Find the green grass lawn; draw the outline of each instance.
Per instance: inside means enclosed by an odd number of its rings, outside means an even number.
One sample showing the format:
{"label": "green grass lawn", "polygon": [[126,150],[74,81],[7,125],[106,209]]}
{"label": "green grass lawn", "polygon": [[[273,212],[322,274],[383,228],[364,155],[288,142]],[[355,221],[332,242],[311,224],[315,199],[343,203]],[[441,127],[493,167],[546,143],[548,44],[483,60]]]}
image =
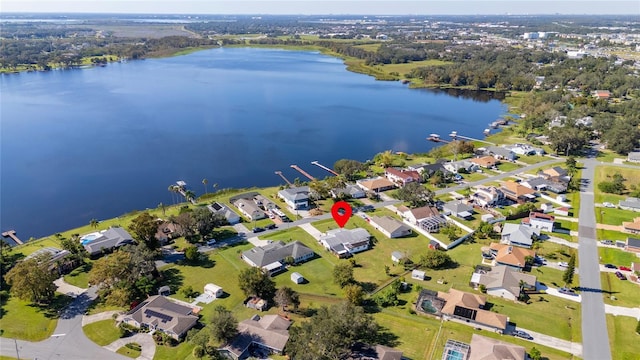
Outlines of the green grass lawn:
{"label": "green grass lawn", "polygon": [[428,359],[428,353],[438,331],[440,321],[433,317],[424,317],[415,315],[411,315],[406,311],[402,311],[396,308],[387,308],[373,315],[376,321],[383,329],[397,336],[395,347],[403,352],[403,356],[412,359]]}
{"label": "green grass lawn", "polygon": [[388,73],[395,72],[399,73],[401,76],[408,73],[415,68],[430,66],[440,66],[444,65],[451,64],[451,62],[444,61],[431,59],[432,60],[426,60],[410,62],[409,63],[393,64],[378,65],[374,66]]}
{"label": "green grass lawn", "polygon": [[635,217],[640,217],[640,213],[616,208],[596,208],[595,211],[596,219],[597,223],[613,225],[617,225],[618,226],[622,225],[622,222],[632,222]]}
{"label": "green grass lawn", "polygon": [[2,303],[2,313],[0,325],[0,329],[3,337],[20,339],[30,341],[41,341],[52,335],[57,323],[58,311],[74,299],[57,293],[52,304],[45,307],[40,307],[19,299],[12,297]]}
{"label": "green grass lawn", "polygon": [[119,329],[115,325],[115,321],[110,319],[94,322],[83,327],[83,331],[88,338],[95,343],[101,346],[107,345],[119,339],[120,337],[120,333]]}
{"label": "green grass lawn", "polygon": [[630,266],[632,262],[640,262],[640,258],[639,258],[633,253],[627,252],[617,248],[599,247],[598,251],[600,258],[600,263],[610,263],[619,266]]}
{"label": "green grass lawn", "polygon": [[75,269],[70,273],[64,276],[64,280],[68,283],[75,286],[82,288],[88,288],[88,273],[92,266],[92,262],[88,262],[83,265]]}
{"label": "green grass lawn", "polygon": [[626,239],[631,234],[612,230],[598,229],[596,230],[597,234],[597,239],[600,240],[611,240],[615,242],[616,240],[621,241],[626,241]]}
{"label": "green grass lawn", "polygon": [[640,285],[633,283],[628,280],[621,280],[616,277],[614,273],[603,272],[601,275],[601,283],[605,303],[612,305],[627,307],[636,307],[640,306]]}
{"label": "green grass lawn", "polygon": [[608,314],[606,316],[610,346],[612,350],[612,360],[637,360],[640,353],[640,336],[635,331],[637,323],[637,320],[630,317],[620,316],[615,316]]}
{"label": "green grass lawn", "polygon": [[126,345],[115,351],[119,354],[132,358],[136,358],[141,355],[141,350],[136,349],[140,347],[140,345],[136,343],[130,343],[137,347],[137,348],[133,349],[126,346]]}
{"label": "green grass lawn", "polygon": [[501,162],[501,163],[497,165],[497,168],[502,171],[507,172],[519,169],[521,166],[515,163],[509,162]]}
{"label": "green grass lawn", "polygon": [[544,156],[532,155],[534,156],[520,156],[517,160],[527,164],[536,164],[544,161],[549,160],[549,158]]}
{"label": "green grass lawn", "polygon": [[613,165],[605,165],[603,166],[597,166],[595,170],[594,184],[595,186],[595,202],[599,203],[606,202],[610,202],[617,205],[618,201],[624,199],[628,196],[627,194],[619,195],[603,193],[599,190],[597,185],[601,182],[606,181],[611,181],[611,176],[618,172],[626,179],[624,183],[628,190],[631,184],[636,184],[634,185],[640,184],[640,169],[633,169],[620,167]]}

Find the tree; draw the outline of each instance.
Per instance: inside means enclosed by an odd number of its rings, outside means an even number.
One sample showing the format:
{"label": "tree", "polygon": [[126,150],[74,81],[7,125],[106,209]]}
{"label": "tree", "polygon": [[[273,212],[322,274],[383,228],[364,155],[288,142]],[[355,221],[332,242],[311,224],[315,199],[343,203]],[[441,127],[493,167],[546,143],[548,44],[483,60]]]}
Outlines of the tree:
{"label": "tree", "polygon": [[163,216],[166,216],[166,207],[164,203],[162,202],[161,201],[158,205],[158,207],[162,212]]}
{"label": "tree", "polygon": [[281,307],[283,311],[286,311],[286,306],[293,305],[296,310],[300,302],[299,299],[299,295],[295,291],[288,287],[284,286],[284,287],[278,289],[275,294],[274,300],[277,305]]}
{"label": "tree", "polygon": [[205,189],[205,194],[207,194],[207,187],[208,181],[205,177],[202,181],[202,183]]}
{"label": "tree", "polygon": [[184,194],[186,200],[190,202],[192,202],[196,197],[195,193],[194,192],[190,190],[186,190]]}
{"label": "tree", "polygon": [[531,352],[530,350],[529,356],[531,359],[532,360],[541,360],[542,358],[541,352],[535,347],[532,347]]}
{"label": "tree", "polygon": [[354,305],[360,305],[364,298],[364,290],[360,285],[356,284],[349,284],[344,287],[345,296],[348,302]]}
{"label": "tree", "polygon": [[410,182],[398,190],[396,196],[398,199],[409,202],[412,207],[420,207],[433,202],[434,193],[417,182]]}
{"label": "tree", "polygon": [[201,256],[196,246],[190,246],[188,247],[187,247],[184,253],[186,261],[192,264],[196,263],[200,260]]}
{"label": "tree", "polygon": [[552,128],[549,134],[549,140],[552,144],[552,147],[556,153],[560,153],[565,155],[576,154],[580,154],[583,148],[588,144],[590,137],[590,133],[588,129],[581,127],[565,127],[556,127]]}
{"label": "tree", "polygon": [[97,228],[99,224],[99,221],[97,219],[93,218],[90,221],[90,226],[93,228]]}
{"label": "tree", "polygon": [[437,269],[444,268],[448,266],[453,263],[453,262],[449,255],[444,252],[436,250],[430,250],[425,254],[420,257],[419,262],[420,266],[432,269]]}
{"label": "tree", "polygon": [[205,356],[205,348],[202,346],[198,345],[194,347],[192,351],[192,355],[196,358],[200,359]]}
{"label": "tree", "polygon": [[575,158],[576,157],[570,156],[566,159],[565,164],[567,168],[567,171],[570,176],[574,176],[577,171],[577,162]]}
{"label": "tree", "polygon": [[375,163],[382,167],[382,168],[386,168],[393,165],[393,154],[391,150],[387,150],[383,152],[376,155],[375,155],[374,159]]}
{"label": "tree", "polygon": [[334,163],[333,167],[336,172],[344,176],[349,180],[355,180],[357,173],[366,170],[367,166],[365,164],[355,160],[345,159],[340,159]]}
{"label": "tree", "polygon": [[240,271],[239,276],[239,284],[242,291],[244,292],[245,296],[249,296],[254,295],[267,300],[272,300],[276,291],[275,284],[269,275],[261,270],[260,268],[252,267]]}
{"label": "tree", "polygon": [[13,295],[20,299],[34,303],[46,304],[52,301],[55,295],[56,287],[53,282],[58,275],[49,270],[51,255],[41,255],[36,257],[17,262],[5,275],[5,281],[11,286],[10,291]]}
{"label": "tree", "polygon": [[454,240],[458,239],[460,230],[457,226],[452,224],[448,224],[448,225],[439,229],[440,233],[447,236],[450,241],[454,241]]}
{"label": "tree", "polygon": [[486,222],[482,222],[478,227],[475,232],[475,233],[478,238],[491,239],[497,237],[497,234],[494,228],[493,224]]}
{"label": "tree", "polygon": [[374,343],[379,333],[380,329],[371,316],[365,313],[363,309],[347,302],[343,302],[329,307],[323,306],[307,321],[301,322],[299,326],[295,326],[290,329],[290,337],[286,349],[287,353],[292,359],[301,360],[322,360],[343,359],[351,352],[351,348],[355,342]]}
{"label": "tree", "polygon": [[148,248],[153,250],[159,248],[159,243],[155,236],[158,228],[158,224],[153,216],[152,216],[147,212],[143,212],[131,221],[129,228],[134,234],[137,240],[142,241]]}
{"label": "tree", "polygon": [[223,214],[218,213],[214,214],[205,207],[200,207],[193,210],[190,215],[194,223],[196,229],[200,235],[205,235],[210,233],[214,228],[219,227],[227,223],[226,219]]}
{"label": "tree", "polygon": [[612,181],[603,181],[598,184],[598,188],[603,192],[616,194],[620,195],[623,194],[626,189],[626,187],[624,184],[625,179],[620,173],[616,172],[612,177]]}
{"label": "tree", "polygon": [[576,261],[575,257],[575,253],[573,253],[569,259],[567,268],[563,274],[563,281],[565,284],[565,286],[569,286],[572,283],[575,270],[575,261]]}
{"label": "tree", "polygon": [[181,235],[186,237],[194,235],[196,226],[195,221],[192,217],[190,212],[179,213],[178,217],[173,215],[169,217],[169,221],[178,225]]}
{"label": "tree", "polygon": [[215,308],[210,320],[211,332],[211,336],[218,341],[225,343],[229,341],[235,337],[237,333],[238,322],[231,311],[227,310],[224,306],[220,305]]}
{"label": "tree", "polygon": [[341,287],[343,287],[354,282],[353,269],[352,265],[346,262],[342,262],[335,266],[333,270],[333,276],[334,282]]}

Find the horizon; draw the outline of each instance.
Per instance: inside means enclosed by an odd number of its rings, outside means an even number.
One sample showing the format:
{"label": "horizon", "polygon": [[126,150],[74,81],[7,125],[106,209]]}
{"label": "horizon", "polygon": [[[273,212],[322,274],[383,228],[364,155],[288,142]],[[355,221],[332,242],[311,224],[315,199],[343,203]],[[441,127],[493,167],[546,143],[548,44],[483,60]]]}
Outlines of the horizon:
{"label": "horizon", "polygon": [[331,1],[313,0],[258,0],[244,1],[212,0],[208,1],[198,0],[177,1],[173,0],[70,0],[63,1],[50,0],[0,0],[3,15],[11,14],[106,14],[187,15],[292,15],[304,16],[323,15],[342,16],[347,15],[380,16],[489,16],[493,15],[510,16],[575,15],[640,15],[640,2],[633,0],[620,0],[605,2],[598,0],[526,0],[522,1],[494,0],[490,1],[480,0],[421,0],[388,1],[364,0]]}

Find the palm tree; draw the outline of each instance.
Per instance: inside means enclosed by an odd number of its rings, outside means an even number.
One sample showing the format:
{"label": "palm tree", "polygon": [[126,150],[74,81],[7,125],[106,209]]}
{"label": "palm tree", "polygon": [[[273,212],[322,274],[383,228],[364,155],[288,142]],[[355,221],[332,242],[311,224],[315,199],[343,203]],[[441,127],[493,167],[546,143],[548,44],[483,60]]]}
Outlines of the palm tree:
{"label": "palm tree", "polygon": [[94,228],[97,228],[99,224],[98,220],[94,218],[90,220],[90,226]]}
{"label": "palm tree", "polygon": [[174,185],[170,185],[168,188],[168,191],[171,192],[172,198],[172,203],[175,204],[176,202],[175,198],[175,194],[176,190]]}
{"label": "palm tree", "polygon": [[158,206],[162,211],[164,217],[166,214],[166,210],[165,206],[161,201]]}
{"label": "palm tree", "polygon": [[215,183],[213,185],[213,191],[214,193],[218,191],[217,190],[218,185],[219,184]]}
{"label": "palm tree", "polygon": [[185,193],[185,197],[187,201],[191,201],[196,198],[194,197],[196,196],[194,192],[190,190],[186,190]]}
{"label": "palm tree", "polygon": [[205,177],[202,181],[202,183],[204,186],[205,190],[205,194],[207,194],[207,187],[208,181]]}

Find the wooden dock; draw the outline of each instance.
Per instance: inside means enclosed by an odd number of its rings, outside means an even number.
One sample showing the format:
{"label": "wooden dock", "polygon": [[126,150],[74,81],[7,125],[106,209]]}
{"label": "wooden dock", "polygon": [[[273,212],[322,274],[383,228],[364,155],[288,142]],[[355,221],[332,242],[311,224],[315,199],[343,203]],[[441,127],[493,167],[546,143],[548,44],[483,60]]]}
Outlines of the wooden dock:
{"label": "wooden dock", "polygon": [[290,167],[298,171],[303,175],[313,181],[314,180],[316,180],[315,177],[312,176],[306,172],[296,165],[291,165]]}
{"label": "wooden dock", "polygon": [[289,186],[293,186],[293,184],[283,175],[281,171],[275,171],[275,174],[280,176]]}
{"label": "wooden dock", "polygon": [[2,235],[4,237],[8,237],[10,238],[19,245],[22,245],[23,243],[16,235],[16,231],[14,230],[8,230],[10,231],[3,232]]}
{"label": "wooden dock", "polygon": [[327,167],[324,166],[317,161],[314,161],[310,163],[314,165],[315,165],[323,169],[336,176],[340,175],[339,174],[331,169]]}

